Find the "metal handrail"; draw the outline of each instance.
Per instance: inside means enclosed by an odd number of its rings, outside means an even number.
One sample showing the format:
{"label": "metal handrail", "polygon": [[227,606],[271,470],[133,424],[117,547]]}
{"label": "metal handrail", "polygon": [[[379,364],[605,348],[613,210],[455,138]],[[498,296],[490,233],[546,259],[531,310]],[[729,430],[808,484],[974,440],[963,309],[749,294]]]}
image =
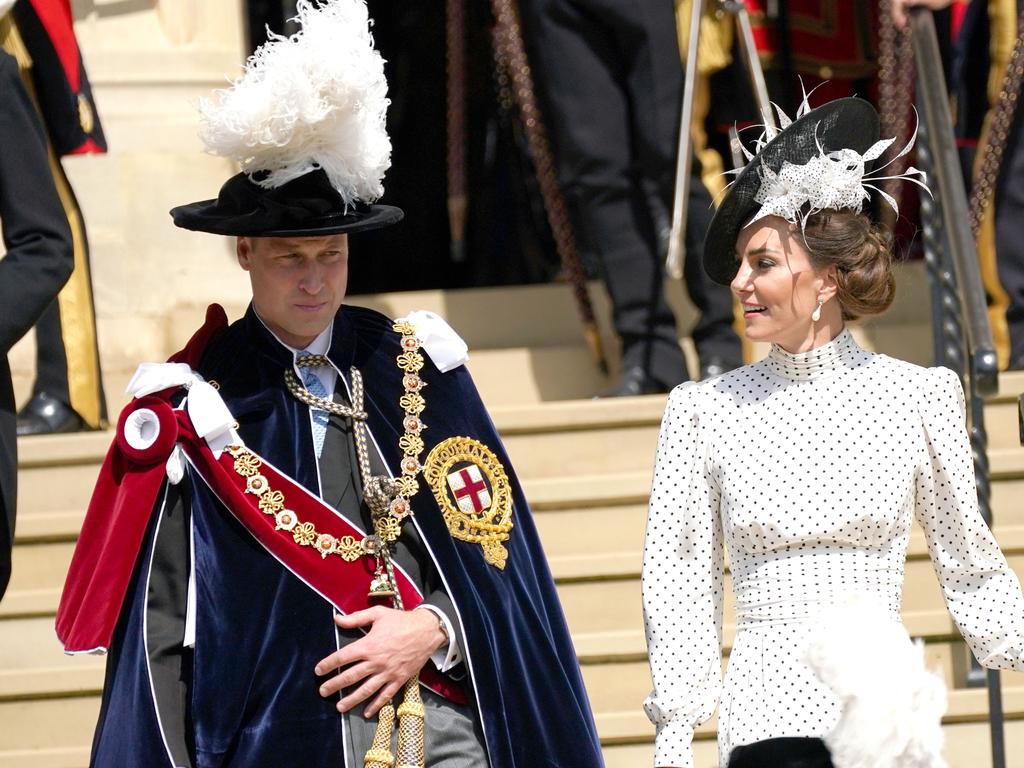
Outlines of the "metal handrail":
{"label": "metal handrail", "polygon": [[[967,196],[955,144],[947,90],[932,13],[919,7],[910,12],[910,17],[922,138],[918,146],[919,161],[928,173],[934,199],[923,195],[921,208],[926,261],[931,279],[936,363],[953,369],[960,377],[969,400],[968,421],[980,509],[988,526],[992,526],[987,438],[984,423],[984,398],[998,390],[998,361],[988,319],[986,295],[982,283],[976,247],[969,223]],[[1005,749],[1000,679],[998,670],[982,671],[972,655],[967,685],[987,685],[993,768],[1005,767]]]}
{"label": "metal handrail", "polygon": [[929,131],[929,141],[933,159],[931,182],[941,213],[951,261],[954,267],[963,302],[962,315],[967,332],[967,342],[972,378],[976,380],[980,395],[993,395],[998,389],[998,363],[987,313],[987,303],[979,269],[975,244],[969,228],[968,207],[952,127],[948,97],[932,12],[919,8],[911,10],[910,19],[919,98],[924,122]]}

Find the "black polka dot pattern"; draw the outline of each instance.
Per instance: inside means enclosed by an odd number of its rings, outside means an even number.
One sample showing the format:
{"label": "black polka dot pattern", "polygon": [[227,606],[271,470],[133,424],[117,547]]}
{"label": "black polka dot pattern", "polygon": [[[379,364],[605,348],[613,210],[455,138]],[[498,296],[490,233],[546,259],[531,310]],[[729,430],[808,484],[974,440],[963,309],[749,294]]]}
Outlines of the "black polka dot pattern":
{"label": "black polka dot pattern", "polygon": [[[839,718],[837,702],[804,662],[804,647],[815,616],[827,605],[859,593],[887,606],[891,616],[899,620],[905,558],[914,514],[920,521],[949,610],[973,651],[985,665],[1024,671],[1024,602],[1019,584],[978,511],[961,382],[945,368],[924,368],[862,350],[846,329],[827,345],[794,356],[774,345],[766,359],[713,379],[679,386],[671,394],[661,426],[646,534],[642,582],[645,623],[654,690],[643,706],[657,728],[655,765],[692,766],[692,729],[710,717],[719,703],[719,751],[723,767],[733,746],[780,736],[824,736]],[[737,633],[723,685],[721,674],[723,553],[728,550],[737,609]]]}

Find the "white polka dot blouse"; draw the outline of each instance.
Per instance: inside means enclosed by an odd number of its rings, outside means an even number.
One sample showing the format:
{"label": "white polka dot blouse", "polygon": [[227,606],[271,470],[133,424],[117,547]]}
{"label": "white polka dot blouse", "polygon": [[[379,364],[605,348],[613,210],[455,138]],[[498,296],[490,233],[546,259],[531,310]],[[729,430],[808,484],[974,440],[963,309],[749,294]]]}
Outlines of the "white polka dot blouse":
{"label": "white polka dot blouse", "polygon": [[[920,521],[949,612],[977,658],[986,666],[1024,671],[1024,605],[1020,585],[980,515],[964,415],[964,395],[957,376],[946,368],[924,368],[862,350],[846,329],[827,345],[795,355],[774,345],[766,359],[710,380],[680,385],[670,395],[660,432],[645,541],[642,586],[646,635],[654,689],[643,706],[657,730],[655,765],[691,768],[693,729],[719,709],[719,753],[723,767],[733,746],[781,736],[825,736],[840,716],[837,702],[804,662],[804,644],[815,615],[824,607],[855,593],[882,603],[899,621],[904,565],[913,516]],[[736,635],[723,684],[721,677],[723,590],[723,548],[728,551],[736,608]]]}

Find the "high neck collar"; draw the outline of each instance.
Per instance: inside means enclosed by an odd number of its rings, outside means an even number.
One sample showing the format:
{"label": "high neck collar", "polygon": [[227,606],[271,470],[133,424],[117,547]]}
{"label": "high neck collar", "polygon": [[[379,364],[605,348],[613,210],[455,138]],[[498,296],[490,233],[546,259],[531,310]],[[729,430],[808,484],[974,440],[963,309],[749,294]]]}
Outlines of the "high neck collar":
{"label": "high neck collar", "polygon": [[[258,350],[280,368],[290,368],[294,362],[295,349],[285,344],[267,327],[250,303],[243,320],[248,327],[250,335],[257,343]],[[349,323],[345,317],[345,308],[341,307],[330,328],[329,346],[326,352],[331,361],[341,370],[346,370],[352,365],[355,352],[355,338]]]}
{"label": "high neck collar", "polygon": [[777,344],[772,344],[765,361],[770,370],[779,377],[792,380],[805,381],[830,376],[846,368],[855,367],[867,353],[859,347],[848,329],[844,328],[836,337],[826,344],[801,353],[790,353]]}

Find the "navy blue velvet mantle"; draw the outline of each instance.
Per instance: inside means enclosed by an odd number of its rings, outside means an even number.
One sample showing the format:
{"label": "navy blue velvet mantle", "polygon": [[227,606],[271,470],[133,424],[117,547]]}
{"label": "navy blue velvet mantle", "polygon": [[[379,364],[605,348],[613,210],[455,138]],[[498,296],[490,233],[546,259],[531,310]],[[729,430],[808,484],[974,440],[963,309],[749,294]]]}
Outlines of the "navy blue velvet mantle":
{"label": "navy blue velvet mantle", "polygon": [[[480,546],[452,538],[429,488],[423,487],[412,500],[417,525],[459,613],[465,637],[464,649],[492,768],[596,768],[603,765],[599,742],[572,643],[531,515],[510,463],[465,366],[442,375],[424,354],[425,457],[434,445],[452,436],[471,436],[487,445],[504,465],[513,488],[513,528],[503,571],[485,562]],[[185,735],[201,766],[341,766],[341,726],[332,704],[317,697],[311,667],[334,643],[330,607],[264,551],[198,481],[191,486],[200,611],[192,680],[191,734]],[[291,353],[274,339],[251,310],[210,342],[199,368],[204,378],[216,380],[248,446],[316,494],[318,482],[307,408],[286,393],[282,372],[291,366]],[[369,428],[393,472],[400,458],[402,372],[396,367],[400,339],[384,316],[366,309],[345,306],[336,318],[329,357],[346,377],[352,364],[364,375]],[[146,672],[131,668],[143,661],[140,600],[147,566],[140,557],[139,572],[125,606],[112,650],[104,708],[94,758],[103,752],[103,721],[121,721],[133,711],[136,725],[128,730],[107,728],[107,742],[127,741],[96,765],[125,765],[114,754],[155,750],[160,736],[151,732],[153,716],[143,697]],[[232,664],[232,648],[240,659],[250,659],[258,670]],[[291,715],[301,729],[280,726]],[[319,644],[294,640],[324,635]]]}

